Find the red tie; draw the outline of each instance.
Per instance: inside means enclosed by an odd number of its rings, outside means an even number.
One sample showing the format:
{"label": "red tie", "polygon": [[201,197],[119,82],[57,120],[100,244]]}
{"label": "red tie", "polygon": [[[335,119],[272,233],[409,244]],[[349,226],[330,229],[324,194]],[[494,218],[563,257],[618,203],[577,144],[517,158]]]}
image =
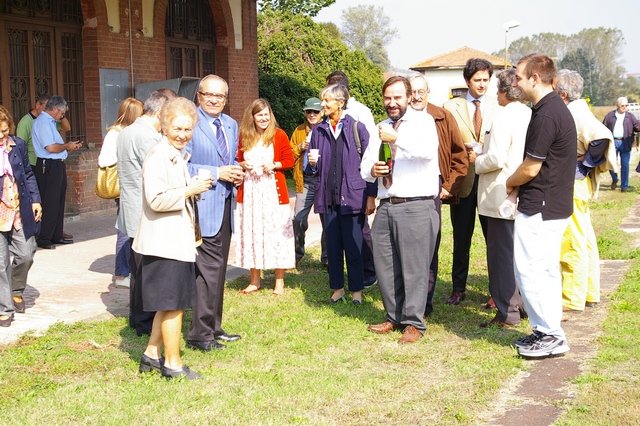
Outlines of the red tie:
{"label": "red tie", "polygon": [[472,101],[474,104],[476,109],[475,110],[473,118],[473,122],[475,134],[476,141],[480,142],[480,135],[482,124],[482,118],[480,106],[480,101],[476,99]]}

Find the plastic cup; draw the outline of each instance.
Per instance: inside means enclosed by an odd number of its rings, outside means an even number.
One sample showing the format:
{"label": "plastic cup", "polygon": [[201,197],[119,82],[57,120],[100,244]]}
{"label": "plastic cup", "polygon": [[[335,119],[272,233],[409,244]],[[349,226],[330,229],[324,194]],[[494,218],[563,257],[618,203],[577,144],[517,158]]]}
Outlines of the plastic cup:
{"label": "plastic cup", "polygon": [[309,150],[311,157],[311,158],[315,159],[316,162],[318,159],[319,153],[319,149],[311,149]]}
{"label": "plastic cup", "polygon": [[206,179],[211,177],[211,172],[209,169],[203,168],[199,168],[198,171],[198,177],[202,179]]}

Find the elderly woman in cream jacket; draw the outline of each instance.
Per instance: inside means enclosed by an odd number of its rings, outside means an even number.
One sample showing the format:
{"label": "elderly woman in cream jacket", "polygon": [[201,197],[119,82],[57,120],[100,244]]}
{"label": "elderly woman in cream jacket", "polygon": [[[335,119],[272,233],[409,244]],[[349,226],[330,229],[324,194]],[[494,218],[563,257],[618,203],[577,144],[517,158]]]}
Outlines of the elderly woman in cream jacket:
{"label": "elderly woman in cream jacket", "polygon": [[[196,293],[195,282],[195,270],[196,242],[194,205],[196,196],[208,190],[213,184],[211,176],[191,178],[186,165],[189,155],[184,148],[189,141],[197,121],[197,111],[195,105],[186,98],[176,98],[165,103],[159,116],[164,137],[148,153],[143,165],[143,212],[132,249],[142,255],[141,270],[141,284],[143,307],[144,311],[156,311],[149,342],[140,362],[140,372],[155,370],[168,378],[184,376],[188,379],[198,379],[200,374],[183,365],[180,356],[180,340],[183,310],[193,305]],[[164,345],[165,357],[160,356]]]}
{"label": "elderly woman in cream jacket", "polygon": [[479,214],[487,217],[487,260],[491,295],[496,305],[497,313],[490,321],[481,323],[480,327],[515,325],[519,324],[521,317],[525,315],[523,304],[515,279],[513,262],[513,238],[515,211],[508,217],[500,216],[499,207],[508,196],[505,183],[507,179],[522,162],[526,135],[532,111],[521,102],[520,90],[511,86],[515,76],[515,69],[508,69],[498,74],[498,102],[502,106],[494,117],[490,131],[486,134],[482,154],[475,159],[475,171],[479,175],[478,192],[478,208]]}

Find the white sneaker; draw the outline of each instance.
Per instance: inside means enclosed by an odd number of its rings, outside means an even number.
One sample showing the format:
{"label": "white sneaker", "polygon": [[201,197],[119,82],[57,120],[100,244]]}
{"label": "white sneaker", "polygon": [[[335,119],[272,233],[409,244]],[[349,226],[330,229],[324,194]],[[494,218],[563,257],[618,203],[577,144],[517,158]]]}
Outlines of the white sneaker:
{"label": "white sneaker", "polygon": [[546,356],[559,355],[568,352],[570,349],[566,341],[566,340],[549,335],[543,335],[534,342],[527,346],[519,346],[517,347],[519,355],[526,357],[535,358],[548,357]]}
{"label": "white sneaker", "polygon": [[131,277],[127,276],[120,279],[118,278],[116,278],[115,283],[115,287],[118,288],[130,288],[130,278]]}

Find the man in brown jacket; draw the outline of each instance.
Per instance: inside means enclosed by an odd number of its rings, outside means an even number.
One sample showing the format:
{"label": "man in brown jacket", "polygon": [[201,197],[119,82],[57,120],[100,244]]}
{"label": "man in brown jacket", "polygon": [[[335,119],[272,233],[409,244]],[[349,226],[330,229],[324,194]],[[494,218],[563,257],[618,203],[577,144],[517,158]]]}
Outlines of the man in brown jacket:
{"label": "man in brown jacket", "polygon": [[[459,203],[459,191],[468,169],[468,156],[456,121],[452,113],[428,102],[429,86],[423,75],[416,75],[410,79],[412,90],[411,107],[419,111],[425,111],[434,118],[438,135],[438,158],[441,182],[440,198],[435,203],[439,217],[441,215],[441,203],[454,204]],[[433,310],[432,302],[438,270],[438,252],[441,234],[439,229],[437,236],[436,244],[429,272],[429,290],[425,312],[425,316],[429,316]]]}

